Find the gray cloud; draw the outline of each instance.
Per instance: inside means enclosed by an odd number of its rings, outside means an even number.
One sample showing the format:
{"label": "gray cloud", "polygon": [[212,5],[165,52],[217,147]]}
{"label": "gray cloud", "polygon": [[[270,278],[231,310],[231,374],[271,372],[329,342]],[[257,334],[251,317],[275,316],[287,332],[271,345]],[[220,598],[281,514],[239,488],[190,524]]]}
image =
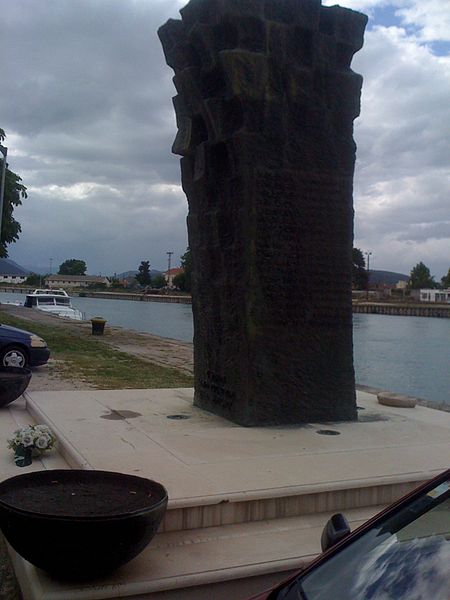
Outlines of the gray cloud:
{"label": "gray cloud", "polygon": [[13,4],[2,0],[0,7],[6,18],[0,48],[1,55],[7,57],[4,81],[8,81],[8,93],[1,96],[2,114],[10,148],[10,166],[21,175],[29,190],[29,198],[16,213],[24,231],[20,241],[10,249],[10,255],[24,263],[47,264],[49,255],[61,262],[70,255],[86,259],[91,272],[118,272],[136,267],[142,258],[149,258],[155,267],[165,268],[165,250],[174,250],[176,257],[183,253],[187,244],[185,227],[186,201],[181,191],[178,159],[169,153],[176,128],[171,99],[174,94],[170,69],[166,66],[156,30],[168,17],[176,17],[181,2],[104,0],[50,1],[19,0]]}
{"label": "gray cloud", "polygon": [[[175,93],[171,70],[166,65],[156,31],[169,17],[176,18],[183,1],[171,0],[0,0],[2,27],[0,50],[3,62],[0,108],[10,154],[10,167],[21,175],[31,194],[17,213],[23,232],[18,243],[10,247],[10,257],[22,264],[48,265],[51,256],[55,266],[68,258],[84,258],[91,273],[110,273],[135,268],[142,259],[149,259],[153,266],[165,269],[167,249],[180,256],[187,245],[185,222],[187,203],[180,187],[179,161],[170,151],[176,130],[171,98]],[[432,0],[346,0],[342,5],[370,10],[375,17],[384,6],[398,11],[398,25],[408,25],[408,30],[371,21],[363,49],[354,57],[353,68],[364,75],[361,117],[354,123],[358,152],[355,180],[355,246],[372,251],[371,266],[405,272],[422,259],[440,277],[450,267],[448,220],[448,189],[450,142],[450,57],[434,55],[426,43],[444,39],[443,26],[450,12]]]}
{"label": "gray cloud", "polygon": [[378,27],[367,33],[364,50],[357,55],[354,62],[356,70],[364,73],[362,112],[355,129],[358,146],[358,158],[355,179],[355,206],[356,210],[355,243],[373,252],[378,268],[388,268],[408,273],[417,262],[424,261],[438,274],[445,273],[450,265],[450,231],[442,224],[448,221],[449,211],[448,183],[450,174],[448,159],[450,152],[450,61],[445,57],[435,56],[428,47],[420,44],[400,29]]}

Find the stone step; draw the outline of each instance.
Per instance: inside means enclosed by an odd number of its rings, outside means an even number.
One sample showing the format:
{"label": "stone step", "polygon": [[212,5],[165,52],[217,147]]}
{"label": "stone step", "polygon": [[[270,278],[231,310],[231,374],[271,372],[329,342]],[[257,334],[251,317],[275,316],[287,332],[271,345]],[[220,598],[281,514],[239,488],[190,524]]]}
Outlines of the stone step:
{"label": "stone step", "polygon": [[[287,577],[290,573],[311,561],[320,551],[320,539],[323,527],[332,513],[321,513],[306,516],[164,533],[159,533],[145,550],[132,561],[106,578],[88,583],[64,583],[48,576],[25,561],[11,549],[10,552],[25,600],[107,600],[119,597],[140,600],[215,600],[244,599]],[[345,511],[353,530],[383,508],[378,506]]]}
{"label": "stone step", "polygon": [[[10,431],[14,422],[27,422],[31,418],[49,425],[60,439],[59,450],[68,467],[107,470],[136,474],[163,482],[169,492],[170,503],[163,529],[141,555],[106,579],[85,585],[63,584],[34,568],[12,552],[18,577],[26,600],[62,600],[123,598],[161,600],[245,599],[307,562],[318,552],[322,529],[331,512],[344,511],[354,525],[359,524],[417,484],[446,468],[449,451],[450,414],[421,407],[404,409],[379,405],[375,396],[358,392],[358,403],[365,417],[356,423],[326,424],[341,435],[317,435],[324,426],[312,424],[303,427],[256,429],[241,428],[192,407],[192,390],[172,390],[90,390],[75,392],[33,392],[17,410],[23,410],[4,425],[4,434]],[[40,468],[55,468],[58,453],[51,453]],[[172,420],[181,414],[186,420]]]}
{"label": "stone step", "polygon": [[204,498],[194,505],[177,506],[177,502],[169,503],[169,508],[160,527],[160,532],[169,532],[196,529],[297,517],[329,512],[341,512],[361,508],[390,504],[422,483],[426,479],[416,474],[393,478],[377,485],[372,480],[334,484],[323,484],[312,486],[299,486],[287,489],[272,489],[258,497],[242,499],[228,496],[218,497],[214,500],[210,498]]}
{"label": "stone step", "polygon": [[[169,507],[161,527],[161,532],[169,532],[286,518],[318,513],[333,512],[391,503],[430,477],[427,459],[422,450],[422,464],[416,456],[411,462],[411,445],[396,446],[392,442],[403,436],[404,423],[401,419],[387,438],[386,422],[360,424],[352,427],[363,427],[365,431],[357,432],[355,447],[337,446],[333,438],[335,452],[324,451],[321,445],[329,444],[332,440],[321,441],[312,428],[299,430],[251,430],[217,422],[217,418],[202,414],[189,420],[169,426],[165,414],[192,411],[192,405],[171,399],[165,390],[157,390],[162,399],[143,400],[138,397],[145,391],[132,391],[132,399],[122,406],[137,407],[136,414],[148,411],[145,419],[106,420],[101,416],[115,391],[105,396],[105,392],[72,393],[66,403],[60,398],[52,399],[50,394],[27,396],[27,411],[39,422],[47,423],[59,438],[59,451],[71,468],[116,470],[154,478],[164,483],[169,490]],[[370,429],[375,427],[385,446],[370,439]],[[339,428],[343,431],[353,426],[340,424]],[[273,438],[275,434],[282,436],[279,444]],[[297,450],[300,444],[306,445],[305,451]],[[442,440],[435,436],[435,442],[442,445]],[[439,436],[448,436],[447,428]]]}

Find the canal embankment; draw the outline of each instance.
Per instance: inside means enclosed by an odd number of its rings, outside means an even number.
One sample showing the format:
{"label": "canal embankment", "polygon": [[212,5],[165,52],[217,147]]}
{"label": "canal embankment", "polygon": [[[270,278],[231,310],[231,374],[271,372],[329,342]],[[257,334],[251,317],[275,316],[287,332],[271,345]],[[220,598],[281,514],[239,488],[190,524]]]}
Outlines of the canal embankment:
{"label": "canal embankment", "polygon": [[[185,304],[192,304],[191,295],[181,294],[160,294],[140,292],[105,291],[99,291],[87,290],[79,288],[75,290],[68,288],[68,292],[71,296],[78,297],[111,299],[116,300],[126,300],[146,302],[159,302]],[[5,286],[0,288],[0,292],[4,292],[15,293],[24,295],[32,293],[35,288],[23,287],[15,287]]]}
{"label": "canal embankment", "polygon": [[[353,300],[353,313],[403,316],[445,318],[450,318],[450,304],[426,303],[396,302],[389,302]],[[190,295],[182,294],[162,294],[137,292],[115,291],[100,291],[79,289],[68,291],[74,297],[110,300],[126,300],[140,302],[148,302],[182,304],[192,305],[192,299]],[[25,295],[34,291],[33,289],[26,287],[20,287],[0,286],[0,292],[7,292],[21,294]]]}
{"label": "canal embankment", "polygon": [[401,316],[426,317],[443,318],[450,318],[450,305],[440,304],[397,303],[369,302],[353,302],[353,313]]}
{"label": "canal embankment", "polygon": [[192,304],[191,296],[183,295],[159,294],[138,293],[132,292],[109,292],[83,291],[73,295],[81,297],[126,300],[145,302],[159,302],[183,304]]}

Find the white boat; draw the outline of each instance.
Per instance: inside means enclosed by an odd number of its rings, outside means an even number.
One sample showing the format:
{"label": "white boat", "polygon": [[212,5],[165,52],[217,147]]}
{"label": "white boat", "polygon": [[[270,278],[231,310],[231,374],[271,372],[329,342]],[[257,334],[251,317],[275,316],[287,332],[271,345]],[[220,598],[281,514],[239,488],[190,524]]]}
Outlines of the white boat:
{"label": "white boat", "polygon": [[83,313],[79,310],[73,307],[71,303],[71,297],[62,289],[35,289],[32,294],[27,294],[24,305],[25,307],[37,309],[57,316],[69,318],[77,320],[83,320]]}

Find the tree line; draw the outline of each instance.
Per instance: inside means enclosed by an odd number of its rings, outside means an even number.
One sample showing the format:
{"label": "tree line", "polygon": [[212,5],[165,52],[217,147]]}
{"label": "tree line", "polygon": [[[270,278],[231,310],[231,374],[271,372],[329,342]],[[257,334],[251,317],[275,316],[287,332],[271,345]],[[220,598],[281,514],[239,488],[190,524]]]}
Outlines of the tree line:
{"label": "tree line", "polygon": [[[173,286],[181,291],[190,292],[191,290],[191,280],[192,266],[191,253],[188,247],[186,251],[180,258],[182,271],[173,278],[172,283]],[[159,289],[166,287],[167,283],[163,275],[158,274],[152,277],[150,271],[150,261],[141,261],[141,262],[138,268],[138,272],[135,277],[136,281],[143,287],[149,287]]]}
{"label": "tree line", "polygon": [[[442,277],[440,283],[436,282],[431,274],[430,269],[422,262],[418,262],[412,269],[409,276],[408,289],[423,289],[446,288],[450,288],[450,268],[445,276]],[[366,263],[363,252],[358,248],[353,248],[352,258],[353,262],[352,267],[352,285],[355,290],[364,290],[368,289],[369,279],[369,273],[366,267]]]}
{"label": "tree line", "polygon": [[420,262],[411,270],[408,288],[413,289],[419,289],[450,288],[450,268],[445,276],[442,277],[440,283],[435,281],[433,276],[431,274],[430,269],[422,262]]}

